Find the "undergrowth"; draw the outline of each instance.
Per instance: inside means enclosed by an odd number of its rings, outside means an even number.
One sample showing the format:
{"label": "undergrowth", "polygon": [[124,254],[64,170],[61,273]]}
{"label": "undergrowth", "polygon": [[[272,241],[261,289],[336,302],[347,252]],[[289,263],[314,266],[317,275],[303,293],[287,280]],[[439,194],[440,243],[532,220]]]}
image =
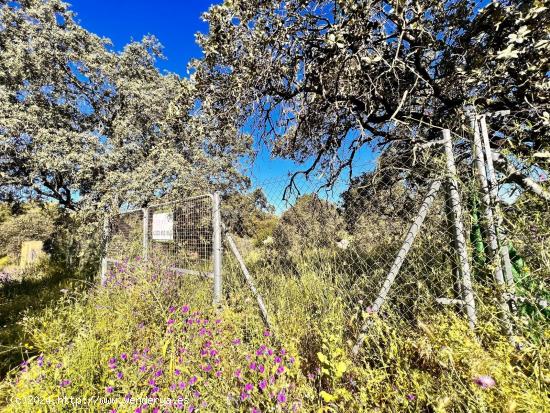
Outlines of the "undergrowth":
{"label": "undergrowth", "polygon": [[211,308],[211,283],[177,276],[152,265],[123,265],[114,272],[107,287],[64,294],[60,300],[37,316],[24,318],[25,340],[32,349],[27,360],[2,382],[4,410],[8,412],[50,411],[153,412],[168,411],[241,412],[298,411],[343,412],[353,411],[498,412],[539,412],[548,410],[549,361],[548,328],[537,342],[526,340],[512,344],[489,329],[480,325],[480,335],[474,336],[463,319],[449,312],[427,316],[415,324],[392,322],[372,314],[364,314],[370,320],[367,338],[359,356],[352,358],[350,326],[358,321],[346,318],[342,299],[330,280],[313,272],[294,277],[256,272],[260,289],[264,294],[274,320],[274,331],[269,331],[262,323],[252,299],[244,288],[236,288],[237,272],[228,265],[226,306],[220,309]]}

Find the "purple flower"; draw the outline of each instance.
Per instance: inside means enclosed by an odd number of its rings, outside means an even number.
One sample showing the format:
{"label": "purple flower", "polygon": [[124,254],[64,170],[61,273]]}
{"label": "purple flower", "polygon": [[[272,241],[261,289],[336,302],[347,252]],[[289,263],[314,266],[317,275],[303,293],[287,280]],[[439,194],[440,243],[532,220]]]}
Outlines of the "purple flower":
{"label": "purple flower", "polygon": [[158,377],[162,376],[163,372],[162,370],[159,370],[155,372],[155,376]]}
{"label": "purple flower", "polygon": [[235,339],[233,339],[232,342],[233,345],[237,345],[241,344],[241,340],[237,338]]}
{"label": "purple flower", "polygon": [[168,319],[167,322],[168,325],[171,325],[175,323],[175,320],[173,319]]}
{"label": "purple flower", "polygon": [[483,375],[479,376],[474,379],[474,383],[484,389],[489,389],[494,387],[496,383],[495,384],[495,380],[491,377],[486,375]]}
{"label": "purple flower", "polygon": [[259,387],[263,392],[267,386],[268,385],[266,380],[264,379],[259,382]]}
{"label": "purple flower", "polygon": [[280,403],[285,403],[287,399],[284,390],[282,390],[278,393],[277,398],[277,402]]}
{"label": "purple flower", "polygon": [[107,388],[106,386],[105,392],[109,394],[112,393],[113,393],[114,389],[112,386],[108,386]]}
{"label": "purple flower", "polygon": [[174,371],[174,375],[178,376],[181,375],[181,371],[179,369],[175,369]]}
{"label": "purple flower", "polygon": [[234,374],[235,374],[235,377],[240,378],[241,378],[241,369],[237,369]]}
{"label": "purple flower", "polygon": [[63,379],[63,381],[62,379],[59,385],[63,388],[69,386],[71,383],[71,381],[67,379]]}
{"label": "purple flower", "polygon": [[196,376],[192,376],[189,381],[189,384],[190,386],[195,384],[197,381],[198,380]]}
{"label": "purple flower", "polygon": [[185,390],[186,384],[185,382],[179,382],[179,385],[178,383],[179,388],[183,390],[184,388]]}
{"label": "purple flower", "polygon": [[277,356],[274,358],[274,362],[278,364],[280,364],[282,361],[281,357]]}
{"label": "purple flower", "polygon": [[222,376],[222,372],[221,370],[217,370],[215,374],[217,378],[220,378]]}
{"label": "purple flower", "polygon": [[265,370],[265,369],[264,365],[260,364],[259,364],[257,368],[257,370],[259,373],[263,373]]}
{"label": "purple flower", "polygon": [[218,353],[218,351],[214,349],[213,348],[210,352],[210,356],[213,357],[217,355]]}
{"label": "purple flower", "polygon": [[128,359],[128,355],[126,353],[122,353],[120,357],[123,361],[127,361]]}
{"label": "purple flower", "polygon": [[283,374],[285,370],[285,367],[281,365],[277,368],[276,374],[277,373],[279,375]]}
{"label": "purple flower", "polygon": [[241,402],[242,401],[246,400],[249,396],[250,395],[244,392],[242,392],[240,398],[241,398]]}
{"label": "purple flower", "polygon": [[174,312],[176,308],[174,306],[170,306],[168,310],[169,313],[173,313]]}
{"label": "purple flower", "polygon": [[154,379],[150,379],[148,382],[149,385],[151,386],[155,386],[156,384],[155,380]]}
{"label": "purple flower", "polygon": [[42,367],[43,365],[43,355],[40,355],[37,359],[37,363],[39,367]]}
{"label": "purple flower", "polygon": [[263,334],[266,338],[267,337],[271,336],[271,334],[269,330],[265,330]]}
{"label": "purple flower", "polygon": [[209,364],[206,365],[201,367],[201,368],[203,371],[208,372],[212,370],[212,366]]}
{"label": "purple flower", "polygon": [[159,391],[159,387],[158,386],[154,386],[151,390],[151,394],[154,394],[158,392]]}
{"label": "purple flower", "polygon": [[416,400],[416,395],[414,394],[407,394],[406,396],[407,400],[412,401]]}
{"label": "purple flower", "polygon": [[190,405],[188,409],[188,412],[190,413],[194,412],[195,408],[194,405]]}
{"label": "purple flower", "polygon": [[252,362],[251,364],[250,362],[249,369],[254,371],[255,369],[256,371],[256,367],[257,367],[255,362]]}
{"label": "purple flower", "polygon": [[119,371],[116,375],[118,379],[122,379],[123,377],[123,373]]}
{"label": "purple flower", "polygon": [[186,313],[189,312],[189,307],[188,305],[184,305],[182,308],[182,313]]}
{"label": "purple flower", "polygon": [[252,383],[247,383],[244,387],[244,391],[248,393],[250,393],[253,389],[254,387]]}

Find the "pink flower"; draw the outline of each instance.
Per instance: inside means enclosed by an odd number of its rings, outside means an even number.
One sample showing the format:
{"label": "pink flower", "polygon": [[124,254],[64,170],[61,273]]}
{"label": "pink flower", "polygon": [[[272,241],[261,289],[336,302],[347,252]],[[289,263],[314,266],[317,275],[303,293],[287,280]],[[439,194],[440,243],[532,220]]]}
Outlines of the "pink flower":
{"label": "pink flower", "polygon": [[263,334],[266,338],[267,337],[271,336],[271,334],[269,330],[265,330]]}
{"label": "pink flower", "polygon": [[267,386],[268,385],[266,380],[261,380],[259,383],[259,387],[263,392]]}
{"label": "pink flower", "polygon": [[479,376],[474,379],[474,383],[484,389],[488,389],[492,388],[496,385],[495,380],[491,377],[486,375],[482,375],[480,376]]}
{"label": "pink flower", "polygon": [[182,308],[182,313],[186,313],[189,312],[189,307],[188,305],[184,305]]}
{"label": "pink flower", "polygon": [[277,402],[280,403],[285,403],[287,399],[284,390],[281,390],[278,394],[277,398]]}

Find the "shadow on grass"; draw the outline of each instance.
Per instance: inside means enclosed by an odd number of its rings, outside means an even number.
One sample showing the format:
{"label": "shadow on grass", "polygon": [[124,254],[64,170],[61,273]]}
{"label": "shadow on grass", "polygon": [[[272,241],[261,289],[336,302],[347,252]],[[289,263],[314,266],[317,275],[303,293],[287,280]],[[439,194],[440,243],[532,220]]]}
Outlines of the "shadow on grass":
{"label": "shadow on grass", "polygon": [[33,351],[24,347],[25,340],[24,333],[20,322],[25,315],[37,315],[45,307],[61,297],[64,289],[74,289],[75,284],[82,284],[83,280],[74,278],[73,274],[61,271],[54,271],[39,279],[25,279],[21,281],[13,281],[0,286],[0,380],[4,378],[6,373],[21,363],[25,359],[33,355]]}

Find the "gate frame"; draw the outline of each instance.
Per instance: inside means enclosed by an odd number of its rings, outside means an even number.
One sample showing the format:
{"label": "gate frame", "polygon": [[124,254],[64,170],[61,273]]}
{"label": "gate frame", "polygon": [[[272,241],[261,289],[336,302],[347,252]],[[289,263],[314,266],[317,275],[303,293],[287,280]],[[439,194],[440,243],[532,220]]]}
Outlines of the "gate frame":
{"label": "gate frame", "polygon": [[[222,296],[222,257],[223,253],[222,240],[222,230],[219,192],[215,192],[182,199],[183,202],[191,201],[206,197],[210,198],[211,202],[212,236],[212,255],[213,271],[206,273],[189,269],[174,267],[170,269],[178,273],[203,276],[214,279],[213,298],[213,303],[216,307],[220,305]],[[153,204],[143,208],[139,208],[118,212],[116,216],[125,215],[142,211],[142,230],[143,260],[148,262],[149,256],[149,214],[150,208],[156,208],[173,204],[177,205],[178,201],[171,201],[162,203]],[[106,277],[109,263],[119,263],[120,260],[107,257],[107,251],[111,234],[110,221],[110,217],[105,214],[103,225],[103,243],[100,273],[100,282],[103,287],[106,283]]]}

